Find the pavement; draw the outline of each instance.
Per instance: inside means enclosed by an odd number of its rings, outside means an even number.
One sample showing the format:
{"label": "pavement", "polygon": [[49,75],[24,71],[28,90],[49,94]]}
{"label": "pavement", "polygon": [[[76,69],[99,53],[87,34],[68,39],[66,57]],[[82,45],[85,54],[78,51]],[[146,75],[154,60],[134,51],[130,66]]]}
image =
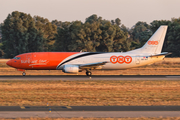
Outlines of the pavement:
{"label": "pavement", "polygon": [[0,112],[3,111],[49,111],[51,108],[51,111],[180,111],[180,106],[0,106]]}
{"label": "pavement", "polygon": [[71,80],[69,81],[78,80],[180,80],[180,75],[94,75],[90,77],[83,75],[51,75],[53,76],[49,75],[40,75],[36,76],[32,75],[33,76],[28,75],[26,76],[0,76],[0,81],[9,80]]}
{"label": "pavement", "polygon": [[84,117],[82,118],[91,117],[97,118],[102,117],[106,118],[113,117],[119,118],[122,117],[180,117],[180,106],[1,106],[0,109],[0,118],[21,118],[38,117],[45,118],[43,117],[60,118],[64,118],[77,117],[75,118]]}

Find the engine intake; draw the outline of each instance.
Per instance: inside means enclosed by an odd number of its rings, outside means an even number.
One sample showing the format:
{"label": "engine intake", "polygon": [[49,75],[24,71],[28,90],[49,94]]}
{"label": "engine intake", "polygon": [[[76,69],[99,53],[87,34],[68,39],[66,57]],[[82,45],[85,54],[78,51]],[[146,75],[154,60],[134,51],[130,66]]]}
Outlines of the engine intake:
{"label": "engine intake", "polygon": [[79,66],[75,65],[64,65],[63,70],[61,70],[65,73],[78,73],[79,71]]}

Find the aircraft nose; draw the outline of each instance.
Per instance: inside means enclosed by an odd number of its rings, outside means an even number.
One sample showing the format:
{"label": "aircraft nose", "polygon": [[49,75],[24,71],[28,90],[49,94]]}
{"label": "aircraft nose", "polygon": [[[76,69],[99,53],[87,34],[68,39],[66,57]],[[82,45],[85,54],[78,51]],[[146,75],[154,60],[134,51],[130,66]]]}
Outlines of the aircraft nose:
{"label": "aircraft nose", "polygon": [[5,63],[9,66],[12,66],[12,61],[10,60]]}

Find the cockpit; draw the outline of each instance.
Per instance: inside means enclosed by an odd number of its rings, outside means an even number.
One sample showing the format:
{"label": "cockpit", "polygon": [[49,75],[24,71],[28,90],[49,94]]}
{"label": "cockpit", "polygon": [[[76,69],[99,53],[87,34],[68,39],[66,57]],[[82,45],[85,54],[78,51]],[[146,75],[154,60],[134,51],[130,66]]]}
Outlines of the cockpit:
{"label": "cockpit", "polygon": [[21,59],[21,57],[14,57],[13,59],[17,60]]}

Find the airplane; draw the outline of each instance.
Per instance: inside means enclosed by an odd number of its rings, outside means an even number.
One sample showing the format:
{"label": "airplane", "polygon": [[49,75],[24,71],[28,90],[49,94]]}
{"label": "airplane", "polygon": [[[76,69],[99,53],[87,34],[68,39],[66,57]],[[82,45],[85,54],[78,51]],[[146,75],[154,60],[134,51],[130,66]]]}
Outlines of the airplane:
{"label": "airplane", "polygon": [[10,60],[6,63],[7,65],[15,68],[19,71],[23,71],[22,75],[24,76],[26,75],[25,70],[61,70],[65,73],[74,73],[78,74],[78,72],[85,71],[87,76],[91,76],[92,75],[91,70],[97,69],[102,70],[115,70],[126,69],[147,65],[161,60],[167,55],[171,54],[172,53],[165,52],[161,52],[165,37],[167,29],[168,26],[164,25],[163,25],[158,28],[158,29],[144,45],[140,48],[131,51],[123,52],[34,52],[21,54],[16,56],[12,59]]}

